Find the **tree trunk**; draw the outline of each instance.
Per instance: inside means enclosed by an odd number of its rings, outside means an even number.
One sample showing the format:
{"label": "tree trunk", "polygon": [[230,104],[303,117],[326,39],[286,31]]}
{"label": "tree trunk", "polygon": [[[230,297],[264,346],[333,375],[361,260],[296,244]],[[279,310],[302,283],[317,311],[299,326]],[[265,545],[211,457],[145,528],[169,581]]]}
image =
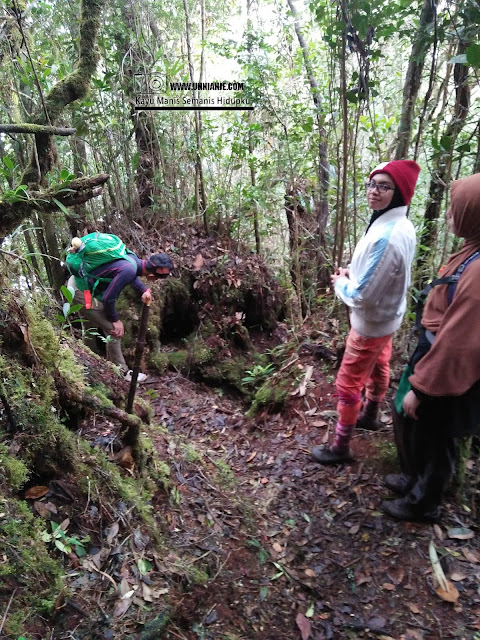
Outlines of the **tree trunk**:
{"label": "tree trunk", "polygon": [[37,252],[33,243],[33,240],[29,229],[24,229],[24,235],[25,239],[29,253],[28,258],[30,262],[38,277],[40,277],[41,274],[38,261],[36,256]]}
{"label": "tree trunk", "polygon": [[[429,191],[429,198],[424,217],[424,223],[419,243],[420,249],[417,263],[418,285],[421,289],[428,276],[425,268],[427,264],[429,253],[434,246],[437,228],[437,221],[439,217],[443,198],[448,184],[451,178],[452,154],[457,137],[464,125],[468,112],[470,101],[470,89],[468,83],[468,66],[463,64],[454,64],[454,77],[456,97],[453,116],[440,139],[449,147],[435,157]],[[466,43],[460,42],[457,51],[457,55],[463,54],[467,47]]]}
{"label": "tree trunk", "polygon": [[[206,196],[201,155],[201,130],[202,124],[200,111],[195,110],[194,113],[196,140],[195,164],[196,168],[196,182],[198,186],[196,190],[197,205],[199,213],[203,218],[204,229],[206,234],[209,235],[209,225],[206,210]],[[185,31],[189,68],[190,81],[195,83],[191,39],[191,23],[187,0],[183,0],[183,5],[185,14],[186,32]],[[193,88],[191,96],[195,99],[199,96]]]}
{"label": "tree trunk", "polygon": [[[252,188],[254,195],[256,190],[256,174],[253,153],[254,149],[253,138],[253,134],[251,129],[251,125],[253,122],[253,111],[248,111],[248,123],[249,127],[248,138],[249,160],[250,175]],[[254,230],[256,250],[257,254],[261,254],[261,242],[259,224],[259,213],[256,198],[253,204],[253,212]],[[251,0],[247,0],[247,14],[248,18],[247,22],[248,38],[248,43],[247,47],[248,51],[249,63],[251,63],[251,45],[250,34],[252,31],[252,22],[250,16],[251,4]]]}
{"label": "tree trunk", "polygon": [[48,260],[50,261],[50,285],[57,296],[59,295],[61,286],[64,284],[65,276],[62,268],[60,264],[60,253],[57,238],[58,221],[58,216],[44,216],[42,220],[43,230],[47,253]]}
{"label": "tree trunk", "polygon": [[323,121],[323,110],[320,92],[314,73],[307,44],[303,35],[297,10],[292,0],[287,0],[295,21],[295,29],[302,52],[315,107],[317,124],[319,135],[318,155],[319,163],[318,171],[319,193],[315,203],[317,226],[317,254],[316,258],[317,278],[318,285],[325,287],[329,286],[330,281],[327,256],[325,233],[329,213],[328,200],[329,174],[327,136]]}
{"label": "tree trunk", "polygon": [[421,83],[422,74],[426,57],[431,45],[433,28],[436,22],[436,0],[424,0],[417,31],[413,43],[403,90],[402,112],[397,135],[397,141],[394,160],[398,160],[407,158],[412,134],[414,109]]}

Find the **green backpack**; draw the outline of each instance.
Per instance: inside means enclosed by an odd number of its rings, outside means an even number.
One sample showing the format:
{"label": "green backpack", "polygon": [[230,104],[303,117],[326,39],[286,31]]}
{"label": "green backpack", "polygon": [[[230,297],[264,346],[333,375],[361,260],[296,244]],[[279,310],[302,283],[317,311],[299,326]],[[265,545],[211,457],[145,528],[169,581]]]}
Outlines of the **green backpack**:
{"label": "green backpack", "polygon": [[[66,263],[70,273],[75,276],[75,282],[78,289],[82,291],[86,292],[85,299],[87,310],[91,305],[91,296],[94,295],[96,287],[100,281],[110,281],[110,278],[97,278],[91,291],[88,280],[92,271],[104,264],[120,259],[125,259],[135,265],[135,260],[130,256],[134,253],[127,249],[125,245],[121,239],[115,235],[97,232],[94,232],[80,238],[73,238],[72,245],[67,254]],[[86,295],[88,291],[91,295]]]}

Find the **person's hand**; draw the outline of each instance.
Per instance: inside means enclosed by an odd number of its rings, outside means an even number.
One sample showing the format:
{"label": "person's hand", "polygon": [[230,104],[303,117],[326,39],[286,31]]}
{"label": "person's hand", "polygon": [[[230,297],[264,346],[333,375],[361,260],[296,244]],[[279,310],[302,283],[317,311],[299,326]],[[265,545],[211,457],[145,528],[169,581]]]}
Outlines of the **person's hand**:
{"label": "person's hand", "polygon": [[115,338],[121,338],[124,334],[124,327],[123,323],[119,320],[112,323],[113,327],[111,331],[111,335]]}
{"label": "person's hand", "polygon": [[150,289],[148,289],[143,293],[141,298],[143,303],[147,306],[150,306],[151,303],[153,298],[152,293]]}
{"label": "person's hand", "polygon": [[343,267],[338,267],[335,272],[336,273],[331,276],[331,281],[333,288],[338,278],[342,277],[346,277],[349,278],[349,269],[341,268]]}
{"label": "person's hand", "polygon": [[420,400],[411,389],[406,395],[403,401],[403,410],[406,415],[413,419],[417,420],[418,418],[417,414],[417,410],[420,404]]}

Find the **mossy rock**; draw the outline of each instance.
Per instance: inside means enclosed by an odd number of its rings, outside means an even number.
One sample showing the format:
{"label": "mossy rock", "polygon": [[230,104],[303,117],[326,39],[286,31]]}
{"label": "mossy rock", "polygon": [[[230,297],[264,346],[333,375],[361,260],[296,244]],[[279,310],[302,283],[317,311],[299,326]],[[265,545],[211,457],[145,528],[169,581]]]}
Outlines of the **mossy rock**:
{"label": "mossy rock", "polygon": [[148,359],[148,366],[156,371],[160,374],[164,374],[168,368],[169,364],[169,357],[167,353],[159,352],[157,353],[150,353]]}
{"label": "mossy rock", "polygon": [[277,412],[282,410],[286,404],[291,386],[289,382],[284,380],[274,383],[270,381],[263,384],[255,394],[250,408],[246,413],[246,417],[253,418],[261,409],[265,408],[270,412]]}
{"label": "mossy rock", "polygon": [[251,396],[252,392],[248,388],[243,379],[249,366],[247,359],[241,356],[211,364],[205,368],[202,373],[202,378],[211,384],[222,386],[228,386],[233,388],[245,396]]}

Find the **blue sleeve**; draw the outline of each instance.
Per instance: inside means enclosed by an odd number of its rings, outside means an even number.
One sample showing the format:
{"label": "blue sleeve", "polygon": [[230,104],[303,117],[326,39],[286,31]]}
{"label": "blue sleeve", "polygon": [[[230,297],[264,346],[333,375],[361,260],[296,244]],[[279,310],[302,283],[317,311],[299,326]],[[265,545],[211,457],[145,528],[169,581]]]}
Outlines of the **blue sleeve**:
{"label": "blue sleeve", "polygon": [[388,236],[376,241],[370,251],[365,270],[359,275],[357,280],[342,277],[337,280],[335,286],[335,292],[342,301],[350,307],[357,308],[374,305],[380,301],[388,289],[390,284],[387,274],[394,270],[400,269],[403,263],[402,257],[396,249],[391,245]]}

